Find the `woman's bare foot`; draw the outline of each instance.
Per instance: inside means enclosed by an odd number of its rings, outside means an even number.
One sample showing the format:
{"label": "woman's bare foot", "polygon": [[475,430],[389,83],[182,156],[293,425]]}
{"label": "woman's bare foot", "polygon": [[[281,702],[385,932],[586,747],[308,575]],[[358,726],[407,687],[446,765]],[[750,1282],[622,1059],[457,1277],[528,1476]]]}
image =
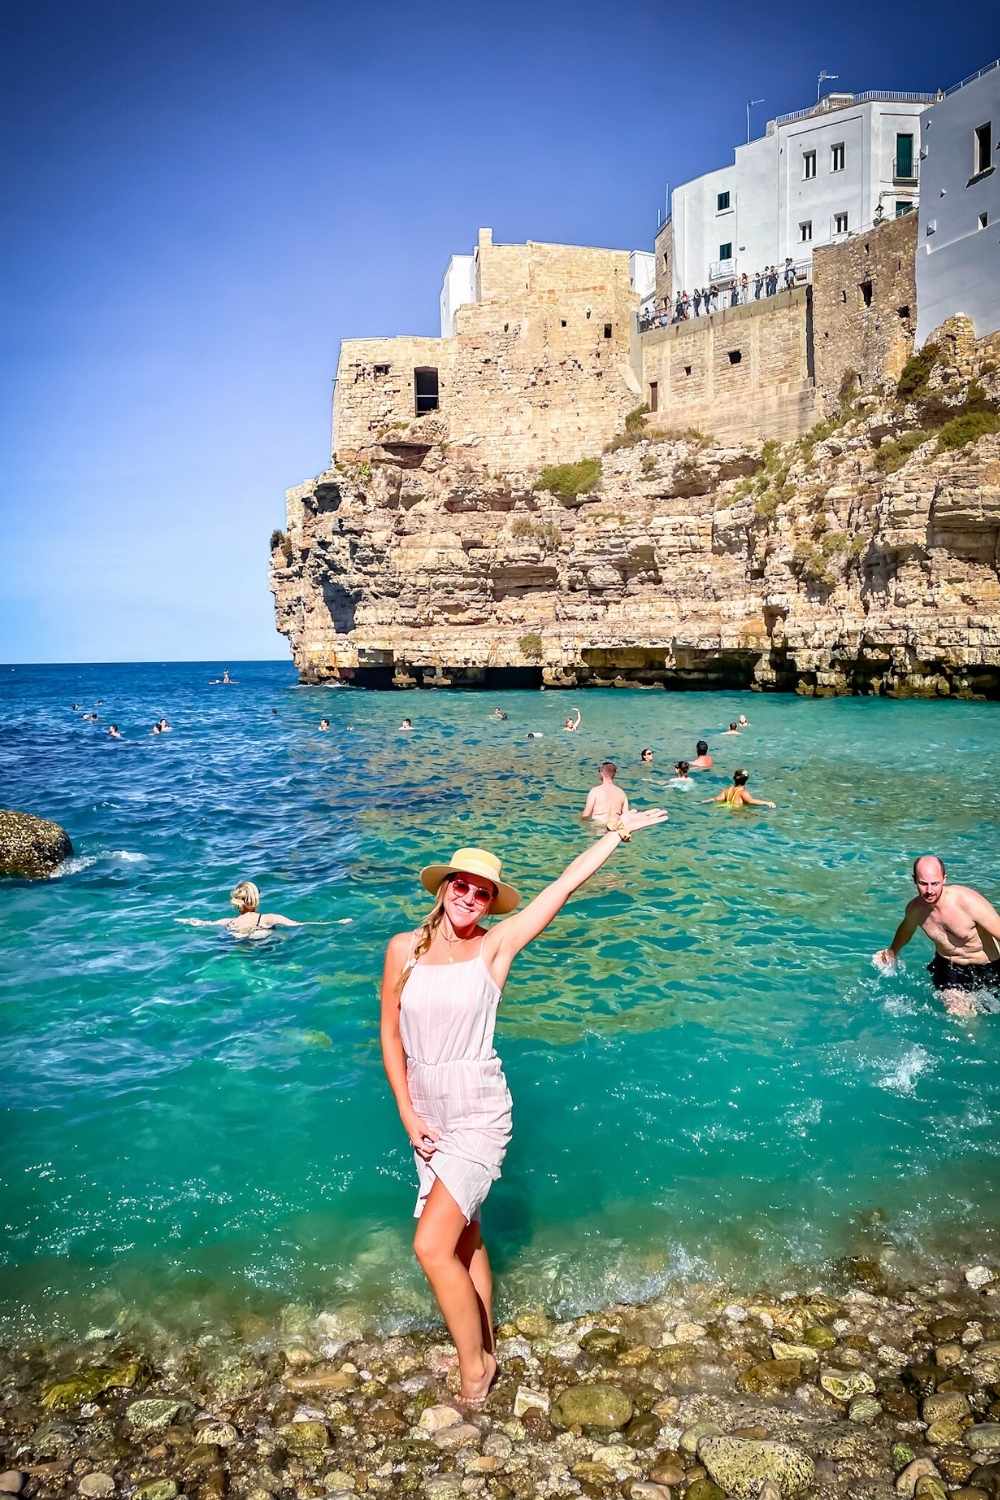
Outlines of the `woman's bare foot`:
{"label": "woman's bare foot", "polygon": [[482,1377],[473,1381],[463,1380],[459,1399],[468,1404],[479,1405],[485,1400],[497,1375],[497,1360],[491,1353],[484,1352],[484,1371]]}

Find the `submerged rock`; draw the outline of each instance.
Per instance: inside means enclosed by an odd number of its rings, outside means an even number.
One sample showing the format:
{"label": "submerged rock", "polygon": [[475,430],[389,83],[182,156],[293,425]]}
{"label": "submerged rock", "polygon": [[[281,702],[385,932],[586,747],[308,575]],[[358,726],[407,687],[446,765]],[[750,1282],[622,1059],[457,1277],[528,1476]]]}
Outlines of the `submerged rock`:
{"label": "submerged rock", "polygon": [[73,849],[69,836],[60,825],[33,815],[8,809],[0,809],[0,876],[20,878],[46,878],[65,860],[72,855]]}
{"label": "submerged rock", "polygon": [[51,1383],[43,1391],[41,1403],[47,1410],[64,1411],[78,1406],[98,1395],[115,1388],[132,1388],[139,1382],[142,1370],[141,1361],[131,1361],[114,1367],[96,1367],[64,1380]]}
{"label": "submerged rock", "polygon": [[619,1388],[605,1383],[570,1386],[563,1390],[552,1405],[550,1415],[553,1425],[563,1428],[579,1427],[613,1431],[625,1427],[634,1412],[632,1398]]}

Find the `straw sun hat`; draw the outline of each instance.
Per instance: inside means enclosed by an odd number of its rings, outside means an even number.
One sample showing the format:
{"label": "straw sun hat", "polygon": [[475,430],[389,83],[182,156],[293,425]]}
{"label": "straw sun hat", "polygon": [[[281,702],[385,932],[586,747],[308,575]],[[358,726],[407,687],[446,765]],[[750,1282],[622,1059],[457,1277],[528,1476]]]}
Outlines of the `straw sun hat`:
{"label": "straw sun hat", "polygon": [[490,909],[494,913],[503,915],[511,911],[519,904],[520,897],[516,889],[501,880],[501,862],[493,853],[479,848],[465,848],[455,851],[449,863],[430,864],[420,871],[420,882],[428,892],[436,896],[442,880],[453,872],[478,876],[492,883],[497,889],[498,893]]}

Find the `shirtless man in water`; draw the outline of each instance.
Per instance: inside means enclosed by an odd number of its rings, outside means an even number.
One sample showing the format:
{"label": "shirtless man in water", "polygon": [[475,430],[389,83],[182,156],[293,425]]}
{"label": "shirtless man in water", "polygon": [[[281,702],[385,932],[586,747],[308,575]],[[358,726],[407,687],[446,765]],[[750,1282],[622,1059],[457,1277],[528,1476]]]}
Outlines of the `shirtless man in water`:
{"label": "shirtless man in water", "polygon": [[944,864],[936,855],[924,855],[914,861],[913,878],[918,894],[910,901],[890,946],[875,955],[876,962],[893,971],[899,953],[920,926],[934,946],[936,955],[928,967],[934,985],[951,1015],[975,1015],[974,991],[1000,989],[1000,916],[986,898],[968,886],[947,884]]}
{"label": "shirtless man in water", "polygon": [[613,783],[618,769],[612,761],[603,761],[599,767],[601,782],[590,790],[581,817],[584,821],[591,820],[599,823],[606,829],[615,829],[623,815],[628,812],[629,806],[626,794]]}

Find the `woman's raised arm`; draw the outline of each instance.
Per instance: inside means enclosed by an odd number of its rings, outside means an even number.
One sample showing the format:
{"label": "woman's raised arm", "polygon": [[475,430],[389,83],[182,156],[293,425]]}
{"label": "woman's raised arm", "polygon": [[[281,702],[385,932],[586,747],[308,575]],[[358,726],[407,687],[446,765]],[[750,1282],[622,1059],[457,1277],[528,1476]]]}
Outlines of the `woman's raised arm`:
{"label": "woman's raised arm", "polygon": [[623,816],[617,829],[606,834],[575,858],[559,876],[539,893],[523,910],[495,925],[490,931],[484,945],[484,956],[498,984],[502,984],[513,958],[529,943],[542,932],[564,906],[571,895],[605,864],[622,841],[621,833],[630,834],[667,820],[669,814],[663,808],[644,811],[632,811]]}

